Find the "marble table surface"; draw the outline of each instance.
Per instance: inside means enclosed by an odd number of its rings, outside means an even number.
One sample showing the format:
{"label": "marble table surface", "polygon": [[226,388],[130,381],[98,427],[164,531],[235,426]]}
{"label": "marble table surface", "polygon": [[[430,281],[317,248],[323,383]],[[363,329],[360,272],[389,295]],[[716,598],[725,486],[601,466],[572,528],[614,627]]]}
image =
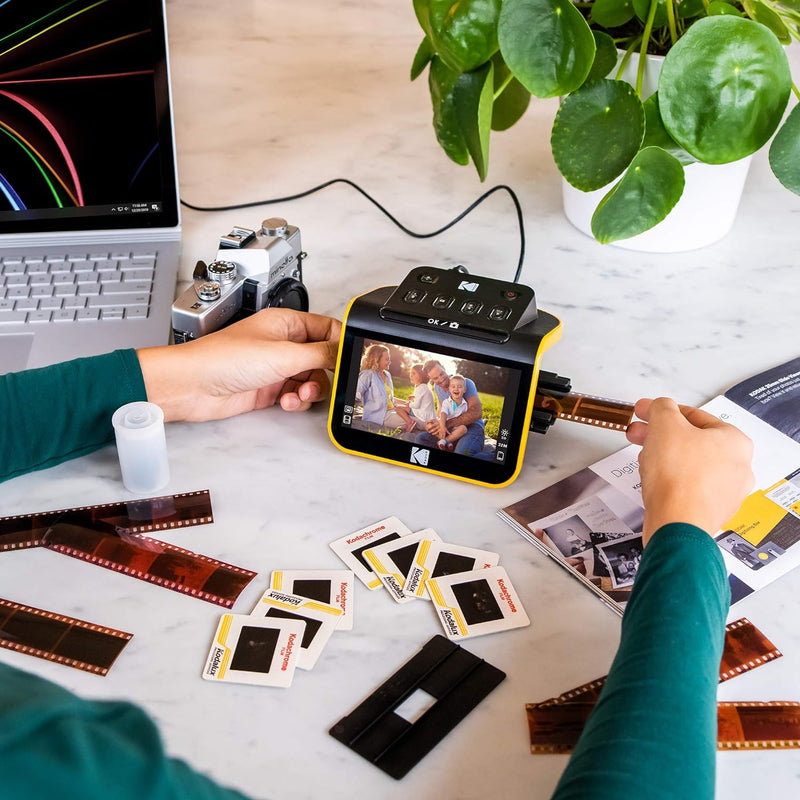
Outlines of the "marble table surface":
{"label": "marble table surface", "polygon": [[[545,436],[530,436],[522,472],[514,484],[495,491],[343,454],[327,440],[325,407],[302,415],[288,415],[273,409],[217,423],[171,425],[166,432],[172,473],[166,493],[211,489],[215,523],[163,534],[161,539],[258,572],[233,609],[248,614],[275,569],[340,568],[327,543],[392,514],[413,529],[433,527],[445,540],[498,552],[532,620],[531,627],[472,639],[465,647],[508,673],[507,680],[402,781],[397,783],[330,737],[326,731],[441,629],[428,603],[395,604],[387,594],[356,586],[354,630],[335,634],[313,671],[298,672],[289,690],[205,682],[199,677],[221,608],[40,549],[0,557],[0,596],[133,632],[134,638],[105,679],[1,649],[0,659],[58,682],[90,698],[127,698],[143,706],[157,719],[168,749],[225,783],[260,798],[443,797],[549,797],[567,758],[529,754],[524,706],[606,674],[618,642],[620,619],[495,515],[499,509],[624,446],[622,434],[560,422]],[[560,179],[547,146],[556,102],[536,100],[516,128],[493,137],[488,180],[481,186],[473,170],[449,163],[434,139],[426,81],[409,82],[408,71],[420,36],[410,2],[305,0],[288,6],[264,0],[244,0],[224,8],[211,0],[167,0],[181,196],[194,205],[224,205],[287,196],[339,176],[354,180],[415,231],[442,226],[491,186],[509,183],[521,198],[528,239],[522,281],[535,289],[539,306],[563,320],[563,339],[547,353],[542,367],[570,376],[579,391],[624,399],[667,394],[689,403],[701,403],[739,380],[798,355],[797,309],[800,200],[783,189],[771,174],[764,151],[754,157],[735,227],[721,242],[698,251],[656,255],[602,246],[571,227],[561,209]],[[234,224],[256,227],[264,217],[281,216],[301,227],[312,310],[340,317],[353,295],[400,281],[413,265],[467,266],[473,273],[511,279],[520,246],[513,206],[498,192],[457,226],[438,237],[418,241],[401,232],[352,189],[339,185],[298,201],[212,214],[184,210],[181,279],[189,279],[196,259],[214,256],[217,238]],[[741,602],[730,614],[749,618],[781,648],[784,657],[720,686],[723,700],[800,700],[800,569]],[[6,515],[126,499],[113,446],[77,460],[0,485],[0,514]],[[719,753],[718,798],[782,797],[800,794],[800,756],[797,751]]]}

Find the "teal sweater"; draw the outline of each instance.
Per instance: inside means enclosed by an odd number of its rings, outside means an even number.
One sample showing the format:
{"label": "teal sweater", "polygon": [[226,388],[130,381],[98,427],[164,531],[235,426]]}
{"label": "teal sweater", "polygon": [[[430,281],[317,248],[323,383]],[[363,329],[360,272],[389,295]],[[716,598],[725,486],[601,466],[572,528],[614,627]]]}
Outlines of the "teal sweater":
{"label": "teal sweater", "polygon": [[[691,525],[673,524],[658,530],[645,550],[622,625],[621,644],[599,700],[554,795],[557,800],[646,796],[648,800],[713,799],[716,740],[716,690],[730,593],[719,549],[709,536]],[[3,767],[1,796],[6,800],[108,800],[167,800],[234,800],[242,795],[220,787],[182,763],[166,756],[157,730],[144,712],[128,703],[83,700],[56,685],[0,663],[0,763]],[[135,352],[121,351],[109,355],[0,378],[0,409],[6,428],[0,455],[0,480],[87,453],[114,440],[109,418],[118,405],[146,398]]]}
{"label": "teal sweater", "polygon": [[86,454],[114,441],[111,417],[117,408],[127,403],[146,399],[145,387],[135,350],[119,350],[103,356],[78,359],[49,367],[0,376],[0,415],[3,431],[0,449],[0,481],[28,472],[53,466],[66,460]]}

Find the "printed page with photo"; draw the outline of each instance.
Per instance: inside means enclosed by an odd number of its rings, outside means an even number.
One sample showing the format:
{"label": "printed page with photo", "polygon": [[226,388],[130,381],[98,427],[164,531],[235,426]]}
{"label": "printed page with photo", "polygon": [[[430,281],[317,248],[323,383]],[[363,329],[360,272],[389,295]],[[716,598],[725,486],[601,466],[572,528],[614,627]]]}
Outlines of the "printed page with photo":
{"label": "printed page with photo", "polygon": [[[800,565],[800,357],[743,381],[702,408],[744,431],[755,443],[753,467],[757,488],[717,536],[728,571],[734,603]],[[639,446],[631,445],[501,510],[497,513],[533,544],[581,580],[615,611],[622,614],[641,558],[643,513],[638,466]]]}

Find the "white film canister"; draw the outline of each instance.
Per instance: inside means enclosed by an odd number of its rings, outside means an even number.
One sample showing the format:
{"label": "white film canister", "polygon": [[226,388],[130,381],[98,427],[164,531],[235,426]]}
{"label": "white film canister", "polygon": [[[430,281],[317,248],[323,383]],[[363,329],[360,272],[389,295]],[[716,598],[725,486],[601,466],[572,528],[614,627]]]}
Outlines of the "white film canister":
{"label": "white film canister", "polygon": [[147,402],[133,402],[122,406],[115,411],[112,418],[124,487],[131,492],[140,494],[151,493],[165,486],[169,480],[169,471],[164,424],[164,415],[160,406]]}

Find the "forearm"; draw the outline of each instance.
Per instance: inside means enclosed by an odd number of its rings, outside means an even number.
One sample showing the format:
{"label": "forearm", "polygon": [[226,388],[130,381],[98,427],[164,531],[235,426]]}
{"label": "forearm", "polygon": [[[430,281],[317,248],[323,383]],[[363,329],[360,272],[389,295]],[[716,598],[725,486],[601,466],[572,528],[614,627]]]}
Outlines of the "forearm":
{"label": "forearm", "polygon": [[0,763],[4,765],[3,797],[12,800],[40,797],[72,797],[84,800],[100,800],[111,797],[124,800],[245,800],[240,793],[221,787],[183,762],[167,757],[154,723],[139,709],[126,703],[82,700],[56,685],[0,663]]}
{"label": "forearm", "polygon": [[605,686],[553,798],[605,798],[621,795],[663,800],[688,797],[698,800],[713,798],[716,743],[716,696],[725,622],[730,596],[726,573],[717,546],[709,536],[695,527],[676,523],[658,530],[644,553],[632,594],[623,618],[621,642]]}
{"label": "forearm", "polygon": [[0,449],[0,481],[28,472],[46,468],[93,451],[115,440],[110,419],[116,408],[129,402],[147,399],[135,351],[127,350],[89,358],[78,359],[44,368],[0,376],[0,412],[3,428],[2,445]]}

